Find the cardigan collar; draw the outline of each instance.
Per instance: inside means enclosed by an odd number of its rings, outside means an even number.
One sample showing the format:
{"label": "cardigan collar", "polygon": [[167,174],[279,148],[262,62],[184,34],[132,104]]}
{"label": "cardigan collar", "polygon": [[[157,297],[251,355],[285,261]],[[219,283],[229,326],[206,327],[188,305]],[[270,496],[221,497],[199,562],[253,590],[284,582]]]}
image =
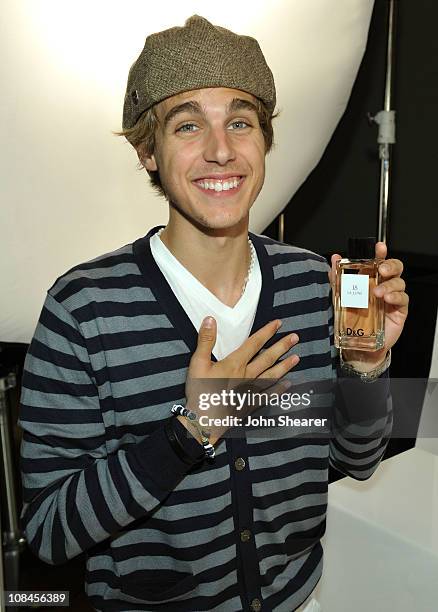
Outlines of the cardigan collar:
{"label": "cardigan collar", "polygon": [[[143,284],[151,290],[172,324],[180,333],[192,353],[196,350],[198,333],[190,319],[176,297],[153,257],[150,246],[150,238],[164,226],[160,225],[152,228],[144,237],[140,238],[133,243],[133,254],[136,262],[142,274]],[[267,323],[275,318],[273,312],[273,300],[274,296],[273,283],[273,273],[265,246],[265,237],[249,232],[249,236],[255,248],[259,262],[262,276],[262,287],[250,336]],[[212,361],[217,360],[212,353]]]}

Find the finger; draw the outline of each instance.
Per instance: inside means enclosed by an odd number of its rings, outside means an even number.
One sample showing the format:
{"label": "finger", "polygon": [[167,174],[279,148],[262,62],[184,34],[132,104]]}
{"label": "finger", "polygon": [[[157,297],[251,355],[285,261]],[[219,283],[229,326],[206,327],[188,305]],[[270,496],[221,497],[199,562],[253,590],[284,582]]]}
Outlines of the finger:
{"label": "finger", "polygon": [[250,378],[256,378],[266,370],[275,364],[281,356],[288,352],[290,349],[298,343],[299,339],[298,335],[295,333],[287,335],[270,347],[264,351],[250,362],[247,366],[246,371],[246,376]]}
{"label": "finger", "polygon": [[[251,390],[257,392],[269,392],[270,395],[275,394],[280,394],[290,390],[293,385],[293,383],[285,378],[271,378],[264,377],[264,373],[262,376],[258,378],[251,381]],[[246,386],[245,389],[246,390],[248,386]]]}
{"label": "finger", "polygon": [[379,273],[382,277],[387,278],[395,276],[400,276],[404,269],[402,261],[398,259],[389,259],[379,265]]}
{"label": "finger", "polygon": [[375,252],[377,260],[378,259],[385,259],[387,255],[387,247],[385,243],[380,241],[376,243],[375,248]]}
{"label": "finger", "polygon": [[328,274],[329,274],[329,280],[330,284],[333,288],[335,282],[336,266],[337,261],[341,260],[342,256],[338,254],[333,254],[331,257],[331,268]]}
{"label": "finger", "polygon": [[401,309],[403,309],[408,306],[409,302],[409,295],[404,292],[393,291],[384,295],[384,300],[388,303]]}
{"label": "finger", "polygon": [[204,318],[201,324],[198,334],[197,347],[192,357],[193,359],[202,361],[209,364],[211,363],[211,354],[216,341],[217,331],[216,322],[213,317],[209,316]]}
{"label": "finger", "polygon": [[278,319],[277,319],[270,322],[253,334],[237,349],[228,355],[225,359],[235,360],[245,365],[257,354],[270,338],[274,336],[274,335],[281,326],[282,322]]}
{"label": "finger", "polygon": [[399,292],[400,291],[404,291],[406,287],[405,281],[401,277],[396,277],[389,280],[379,284],[378,286],[374,288],[374,293],[378,298],[393,291]]}
{"label": "finger", "polygon": [[279,363],[265,371],[260,376],[260,378],[280,378],[283,376],[299,363],[300,359],[298,355],[292,355],[280,361]]}

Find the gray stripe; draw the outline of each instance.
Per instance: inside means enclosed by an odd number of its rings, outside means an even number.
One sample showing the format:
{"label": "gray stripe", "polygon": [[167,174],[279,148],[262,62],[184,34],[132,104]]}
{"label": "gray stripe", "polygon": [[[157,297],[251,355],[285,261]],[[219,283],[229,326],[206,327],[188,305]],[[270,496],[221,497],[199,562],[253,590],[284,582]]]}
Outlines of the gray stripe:
{"label": "gray stripe", "polygon": [[134,286],[126,288],[104,288],[96,287],[90,288],[88,287],[84,288],[63,300],[63,305],[71,312],[84,306],[89,307],[91,302],[101,303],[104,302],[112,302],[128,304],[135,302],[156,302],[155,298],[152,292],[149,288],[141,286],[139,282],[139,286]]}
{"label": "gray stripe", "polygon": [[[62,486],[58,492],[58,496],[56,500],[56,504],[59,510],[59,516],[61,520],[63,529],[65,536],[65,551],[68,558],[72,558],[81,552],[83,552],[76,539],[71,532],[67,519],[62,520],[62,517],[68,517],[69,513],[67,510],[66,500],[70,482],[73,478],[69,478]],[[47,554],[51,555],[51,550],[49,550]]]}
{"label": "gray stripe", "polygon": [[284,545],[284,542],[289,535],[294,535],[294,539],[299,539],[301,533],[315,527],[320,524],[321,524],[325,516],[325,511],[321,515],[300,521],[290,522],[274,533],[266,532],[259,533],[255,535],[256,544],[257,548],[266,545],[279,544]]}
{"label": "gray stripe", "polygon": [[320,494],[306,494],[292,499],[288,499],[275,505],[271,505],[269,508],[265,509],[254,508],[254,521],[269,522],[286,513],[291,511],[300,510],[307,507],[326,505],[328,495],[319,493]]}
{"label": "gray stripe", "polygon": [[[110,555],[100,555],[96,554],[92,557],[89,557],[86,564],[87,570],[91,572],[98,570],[107,570],[111,571],[116,575],[115,567],[115,563]],[[97,582],[93,584],[98,584]]]}
{"label": "gray stripe", "polygon": [[106,267],[84,268],[80,268],[69,272],[64,276],[56,281],[56,292],[57,294],[71,282],[80,279],[92,279],[119,278],[129,275],[141,275],[141,272],[136,264],[128,261]]}
{"label": "gray stripe", "polygon": [[[175,370],[171,370],[167,371],[135,378],[130,378],[126,380],[117,382],[106,382],[99,387],[99,395],[101,400],[113,397],[114,399],[123,398],[127,399],[131,396],[153,390],[166,389],[170,387],[185,383],[187,375],[187,368]],[[170,405],[168,405],[169,416],[170,414]]]}
{"label": "gray stripe", "polygon": [[[46,516],[54,498],[59,493],[56,491],[54,491],[42,502],[37,512],[32,517],[28,522],[25,528],[25,534],[28,541],[32,541],[33,540],[40,525],[41,521],[41,516]],[[23,484],[28,487],[26,474],[22,474]],[[33,502],[36,499],[35,495]],[[27,507],[30,505],[29,503]]]}
{"label": "gray stripe", "polygon": [[38,436],[38,435],[51,436],[68,439],[75,439],[77,440],[85,437],[89,438],[103,436],[105,435],[105,429],[101,423],[81,423],[77,424],[69,423],[67,429],[65,424],[49,423],[36,423],[22,419],[18,421],[19,426],[24,430]]}
{"label": "gray stripe", "polygon": [[[133,253],[132,242],[112,252],[106,253],[79,265],[82,266],[94,263],[98,264],[104,262],[105,260],[109,263],[111,259],[114,259],[121,255],[129,255]],[[57,291],[58,287],[62,290],[70,281],[81,276],[84,276],[92,270],[99,269],[106,269],[99,267],[97,264],[96,268],[92,268],[91,270],[84,269],[83,267],[77,270],[71,270],[67,272],[61,277],[57,279],[53,289]],[[120,265],[128,265],[128,262],[121,264],[115,264],[105,267],[108,271]]]}
{"label": "gray stripe", "polygon": [[283,333],[296,331],[297,329],[306,328],[310,328],[322,326],[326,326],[327,322],[325,317],[323,311],[316,311],[318,312],[302,314],[283,318],[282,321],[281,332]]}
{"label": "gray stripe", "polygon": [[[24,458],[34,459],[35,458],[42,459],[46,458],[49,459],[53,458],[53,448],[49,446],[28,441],[22,445],[21,456]],[[87,450],[87,454],[97,459],[98,458],[107,457],[107,451],[105,443],[92,450]],[[67,459],[72,459],[72,449],[58,446],[56,448],[56,458]],[[87,437],[84,433],[81,438],[85,438]]]}
{"label": "gray stripe", "polygon": [[379,439],[375,439],[368,443],[362,444],[354,443],[335,432],[333,437],[344,450],[356,453],[359,452],[367,452],[376,448],[381,442],[380,437]]}
{"label": "gray stripe", "polygon": [[[98,479],[106,505],[107,509],[117,523],[122,527],[134,520],[134,516],[130,515],[120,495],[109,470],[107,461],[98,461],[96,465],[97,475]],[[154,507],[158,502],[155,498],[146,492],[146,496],[142,495],[143,501],[147,503],[149,508]],[[125,454],[121,451],[119,463],[122,464],[122,460],[126,459]],[[126,467],[123,464],[122,471]]]}
{"label": "gray stripe", "polygon": [[153,556],[143,555],[133,556],[127,560],[121,561],[116,563],[117,569],[123,580],[123,576],[137,570],[169,570],[185,572],[189,571],[198,574],[209,569],[216,568],[236,558],[236,547],[234,544],[224,549],[205,555],[201,558],[189,562],[177,560],[166,556]]}
{"label": "gray stripe", "polygon": [[99,369],[105,367],[110,368],[142,362],[147,362],[155,358],[166,357],[186,354],[190,352],[189,349],[183,340],[174,340],[170,341],[160,342],[147,345],[137,345],[116,349],[109,350],[95,354],[92,358],[96,361],[101,357],[101,365]]}
{"label": "gray stripe", "polygon": [[[76,396],[63,394],[51,394],[29,389],[27,389],[23,397],[23,404],[29,407],[52,409],[55,415],[55,411],[67,409],[74,410],[94,409],[100,411],[98,404],[97,397]],[[85,420],[82,426],[86,424]],[[46,423],[44,423],[44,427],[46,427]]]}
{"label": "gray stripe", "polygon": [[[102,526],[96,515],[93,507],[91,503],[85,481],[84,471],[81,471],[79,475],[76,496],[76,507],[85,529],[90,537],[97,542],[101,541],[110,535]],[[112,497],[107,496],[108,490],[105,486],[103,489],[103,494],[106,500],[112,500]],[[111,515],[111,507],[114,505],[106,503],[108,509]]]}
{"label": "gray stripe", "polygon": [[265,244],[264,246],[268,254],[268,255],[285,254],[289,253],[300,254],[306,254],[315,256],[319,258],[323,259],[321,256],[307,249],[300,247],[287,244]]}
{"label": "gray stripe", "polygon": [[[322,262],[314,260],[304,260],[302,261],[295,261],[278,264],[273,267],[274,279],[276,280],[283,277],[292,277],[298,274],[308,274],[312,271],[323,272],[328,272],[329,269],[326,262]],[[327,294],[327,289],[324,287],[325,294]],[[328,283],[328,276],[327,281]]]}
{"label": "gray stripe", "polygon": [[[209,485],[222,483],[230,478],[230,468],[228,464],[220,468],[212,469],[195,474],[187,474],[180,482],[175,489],[175,491],[187,491],[191,489],[195,491],[199,488],[209,486]],[[217,448],[215,450],[217,457],[227,451],[223,445],[221,449]]]}
{"label": "gray stripe", "polygon": [[[342,463],[346,464],[354,469],[355,466],[362,466],[370,464],[376,462],[382,453],[383,454],[385,449],[380,448],[373,455],[362,458],[352,458],[344,454],[336,448],[332,446],[331,449],[331,455],[337,460]],[[360,452],[360,444],[358,450],[356,451]]]}
{"label": "gray stripe", "polygon": [[285,477],[261,483],[253,483],[252,488],[254,497],[260,497],[274,493],[291,489],[304,483],[325,482],[327,479],[327,469],[323,470],[303,470],[297,474],[289,475]]}
{"label": "gray stripe", "polygon": [[[323,564],[323,560],[321,559],[318,565],[306,583],[295,593],[285,601],[280,604],[273,609],[273,612],[289,612],[297,607],[315,588],[322,574]],[[291,580],[286,576],[280,582],[288,582]],[[294,575],[296,575],[295,571]],[[263,595],[263,588],[262,593]]]}
{"label": "gray stripe", "polygon": [[116,548],[129,545],[137,544],[140,542],[147,542],[148,544],[159,543],[169,544],[174,548],[188,548],[212,542],[217,538],[228,534],[234,531],[234,522],[232,516],[214,527],[170,535],[156,529],[138,529],[127,532],[117,536],[112,540],[111,547]]}
{"label": "gray stripe", "polygon": [[[85,363],[89,363],[89,359],[87,351],[84,347],[80,346],[58,334],[53,332],[41,324],[37,328],[34,337],[43,344],[49,347],[56,347],[57,352],[61,352],[74,357]],[[25,368],[27,368],[27,364],[25,362]]]}
{"label": "gray stripe", "polygon": [[64,480],[78,471],[77,469],[66,469],[64,470],[54,470],[49,473],[42,473],[38,472],[23,474],[23,478],[26,488],[37,489],[44,488],[52,484],[57,480]]}
{"label": "gray stripe", "polygon": [[184,561],[180,561],[166,556],[134,556],[124,561],[114,563],[112,557],[108,555],[96,555],[88,560],[87,567],[88,571],[105,570],[111,571],[116,575],[125,575],[137,570],[151,570],[168,569],[177,571],[193,573],[195,575],[213,567],[217,567],[228,562],[236,557],[236,547],[234,544],[216,553],[211,553],[197,560],[188,562]]}
{"label": "gray stripe", "polygon": [[230,491],[222,495],[209,499],[208,499],[170,506],[163,506],[158,507],[154,516],[156,519],[174,522],[178,522],[183,517],[185,519],[204,515],[221,513],[220,512],[231,505],[231,493]]}
{"label": "gray stripe", "polygon": [[26,364],[26,370],[38,377],[45,377],[51,380],[74,384],[88,385],[92,383],[86,371],[68,369],[40,359],[31,355],[30,354]]}
{"label": "gray stripe", "polygon": [[43,529],[41,541],[39,550],[39,554],[40,558],[50,561],[52,560],[52,535],[53,521],[54,513],[56,509],[56,505],[54,503],[50,508],[45,518],[43,525]]}
{"label": "gray stripe", "polygon": [[44,307],[55,317],[77,332],[77,324],[63,304],[59,302],[48,292],[44,303]]}
{"label": "gray stripe", "polygon": [[83,334],[86,339],[100,338],[102,334],[118,334],[137,331],[146,331],[160,329],[172,329],[172,325],[166,315],[142,315],[133,317],[118,316],[110,317],[97,317],[91,321],[82,323],[81,328]]}
{"label": "gray stripe", "polygon": [[[269,467],[275,467],[302,460],[304,458],[326,458],[328,455],[328,445],[315,445],[307,444],[300,447],[286,451],[280,451],[271,453],[267,456],[249,456],[248,459],[251,470],[263,469]],[[294,469],[292,465],[290,469]]]}

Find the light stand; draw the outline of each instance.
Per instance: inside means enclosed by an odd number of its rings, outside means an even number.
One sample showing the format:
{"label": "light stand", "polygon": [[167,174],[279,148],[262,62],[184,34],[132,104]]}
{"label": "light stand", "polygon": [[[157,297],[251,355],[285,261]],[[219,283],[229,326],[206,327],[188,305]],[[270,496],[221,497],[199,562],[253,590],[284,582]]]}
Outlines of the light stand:
{"label": "light stand", "polygon": [[[0,524],[0,530],[1,538],[0,571],[0,595],[2,599],[4,590],[18,590],[19,584],[19,557],[25,543],[25,539],[22,534],[19,525],[14,484],[15,483],[11,439],[11,430],[8,409],[7,391],[16,386],[15,374],[0,372],[0,428],[1,460],[0,469],[2,490],[5,494],[6,503],[1,503]],[[4,610],[4,601],[0,598],[0,610]]]}

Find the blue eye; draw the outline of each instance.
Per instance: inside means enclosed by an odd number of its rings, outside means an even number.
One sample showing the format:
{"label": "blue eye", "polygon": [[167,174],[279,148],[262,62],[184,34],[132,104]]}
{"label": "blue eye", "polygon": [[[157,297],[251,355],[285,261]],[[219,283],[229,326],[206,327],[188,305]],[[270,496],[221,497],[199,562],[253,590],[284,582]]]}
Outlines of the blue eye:
{"label": "blue eye", "polygon": [[249,127],[249,124],[244,121],[240,120],[236,121],[235,121],[231,124],[232,126],[239,125],[242,127],[239,129],[242,129],[246,127]]}
{"label": "blue eye", "polygon": [[186,123],[176,130],[178,132],[191,132],[195,130],[189,129],[185,129],[188,128],[196,128],[197,130],[197,126],[194,124],[190,123]]}

